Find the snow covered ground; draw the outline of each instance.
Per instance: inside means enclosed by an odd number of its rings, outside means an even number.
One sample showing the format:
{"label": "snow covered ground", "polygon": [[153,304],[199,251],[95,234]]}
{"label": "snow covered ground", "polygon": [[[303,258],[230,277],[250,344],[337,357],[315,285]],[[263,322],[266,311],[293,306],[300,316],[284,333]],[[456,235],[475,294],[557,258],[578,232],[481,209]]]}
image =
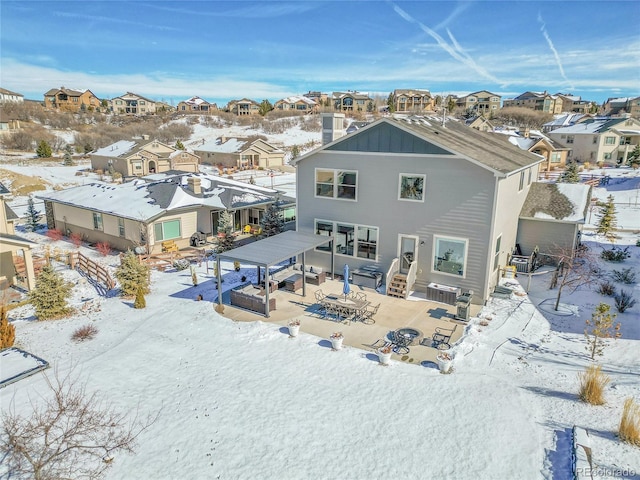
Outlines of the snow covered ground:
{"label": "snow covered ground", "polygon": [[[506,300],[492,299],[470,323],[461,342],[453,347],[455,373],[441,376],[432,364],[414,365],[392,361],[391,367],[380,367],[373,353],[351,347],[333,353],[324,339],[305,334],[290,339],[284,327],[264,322],[235,323],[215,313],[207,290],[212,275],[203,263],[197,270],[201,285],[193,288],[189,271],[152,272],[152,291],[147,297],[145,310],[132,309],[132,301],[101,297],[76,271],[61,271],[75,286],[72,302],[78,313],[64,320],[37,322],[29,305],[11,311],[9,316],[16,326],[18,345],[64,371],[72,369],[104,398],[124,410],[159,414],[158,420],[141,436],[136,456],[117,455],[107,479],[309,479],[535,479],[572,480],[570,430],[575,424],[590,431],[598,478],[640,478],[640,448],[620,443],[615,435],[624,399],[631,396],[640,403],[640,305],[618,315],[623,338],[610,342],[599,362],[611,379],[604,406],[592,407],[577,400],[578,376],[590,362],[585,349],[584,323],[598,302],[613,300],[586,289],[562,295],[562,303],[571,306],[572,315],[557,315],[539,306],[544,300],[555,298],[556,290],[549,290],[549,274],[533,275],[529,294]],[[631,258],[620,264],[599,263],[604,270],[631,268],[640,275],[640,247],[635,246],[640,226],[636,197],[640,179],[637,171],[611,168],[611,184],[594,190],[601,201],[611,194],[616,198],[619,225],[626,227],[617,244],[630,247]],[[42,373],[0,389],[0,407],[29,411],[28,398],[37,399],[45,384]],[[79,343],[71,341],[72,331],[91,322],[100,331],[94,339]],[[596,253],[608,244],[587,230],[582,240]],[[114,268],[118,263],[117,256],[101,257],[96,251],[82,247],[85,253]],[[640,287],[637,283],[624,287],[640,300]],[[511,282],[527,287],[527,278],[521,275]],[[27,237],[51,243],[36,233]],[[61,167],[53,167],[51,177],[58,176]],[[202,291],[206,301],[194,300]]]}

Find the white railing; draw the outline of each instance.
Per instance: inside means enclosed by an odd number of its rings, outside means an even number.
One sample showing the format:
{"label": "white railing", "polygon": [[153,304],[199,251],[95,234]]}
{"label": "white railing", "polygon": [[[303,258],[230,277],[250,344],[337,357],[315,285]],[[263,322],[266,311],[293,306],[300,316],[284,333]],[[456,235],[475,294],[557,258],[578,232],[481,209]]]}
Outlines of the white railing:
{"label": "white railing", "polygon": [[408,298],[410,292],[415,282],[417,269],[417,263],[418,262],[415,261],[411,262],[409,270],[407,274],[407,278],[406,280],[407,286],[405,294],[405,298]]}
{"label": "white railing", "polygon": [[387,296],[389,293],[389,289],[391,281],[395,275],[395,274],[399,272],[399,259],[395,257],[392,261],[390,266],[386,274],[385,280],[386,284],[386,290]]}

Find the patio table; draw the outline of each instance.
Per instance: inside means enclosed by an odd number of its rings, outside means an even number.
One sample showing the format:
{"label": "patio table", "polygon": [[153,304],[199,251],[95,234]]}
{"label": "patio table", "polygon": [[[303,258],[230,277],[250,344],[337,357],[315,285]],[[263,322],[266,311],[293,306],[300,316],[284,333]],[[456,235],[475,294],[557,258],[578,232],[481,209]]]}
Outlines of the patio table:
{"label": "patio table", "polygon": [[353,320],[358,320],[362,312],[370,305],[370,301],[354,298],[346,298],[334,296],[326,296],[321,303],[325,306],[325,309],[327,306],[336,308],[337,310],[346,312],[348,316],[353,315]]}

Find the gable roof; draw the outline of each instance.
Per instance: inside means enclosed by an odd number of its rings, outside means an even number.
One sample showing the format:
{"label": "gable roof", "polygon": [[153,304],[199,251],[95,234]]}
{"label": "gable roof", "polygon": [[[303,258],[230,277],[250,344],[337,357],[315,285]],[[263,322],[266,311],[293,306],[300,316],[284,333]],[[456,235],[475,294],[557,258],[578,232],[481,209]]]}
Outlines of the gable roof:
{"label": "gable roof", "polygon": [[294,95],[295,96],[290,96],[282,99],[276,102],[276,104],[283,103],[292,104],[301,102],[306,104],[312,106],[316,105],[316,102],[310,98],[304,96]]}
{"label": "gable roof", "polygon": [[3,184],[0,181],[0,195],[10,194],[11,193],[9,189]]}
{"label": "gable roof", "polygon": [[191,105],[201,105],[205,104],[207,105],[211,105],[210,103],[198,96],[194,96],[186,100],[185,100],[179,103],[183,103]]}
{"label": "gable roof", "polygon": [[634,119],[620,118],[613,118],[615,119],[610,119],[589,121],[589,120],[565,127],[562,127],[554,130],[549,134],[589,134],[602,133],[607,131],[619,124]]}
{"label": "gable roof", "polygon": [[[320,148],[320,150],[389,153],[399,153],[425,155],[459,156],[478,164],[500,175],[507,175],[522,169],[542,162],[544,158],[520,149],[499,136],[469,128],[462,124],[449,120],[443,128],[441,119],[435,116],[396,116],[383,118],[351,134],[341,138]],[[312,152],[298,158],[294,163],[302,161],[315,152]]]}
{"label": "gable roof", "polygon": [[544,220],[551,220],[570,223],[584,223],[590,202],[592,187],[584,184],[554,183],[546,183],[534,182],[531,186],[521,211],[520,218]]}
{"label": "gable roof", "polygon": [[[129,141],[122,140],[102,148],[95,151],[92,155],[106,157],[127,158],[140,152],[145,150],[147,146],[153,143],[156,143],[172,150],[166,154],[166,157],[162,153],[156,152],[152,152],[162,158],[168,158],[179,149],[155,140],[152,141],[147,139],[137,139]],[[181,149],[180,152],[184,152]]]}
{"label": "gable roof", "polygon": [[112,100],[120,98],[121,99],[142,99],[146,101],[151,103],[155,103],[155,101],[132,92],[127,92],[121,96],[115,97]]}
{"label": "gable roof", "polygon": [[[189,208],[205,207],[215,209],[230,209],[272,203],[279,192],[275,190],[206,174],[184,173],[173,173],[155,175],[152,181],[138,180],[120,185],[112,185],[92,183],[57,191],[43,193],[36,196],[37,198],[139,221],[150,221],[168,212],[179,211]],[[201,194],[194,194],[188,187],[188,177],[198,177],[201,182]]]}
{"label": "gable roof", "polygon": [[11,95],[23,97],[25,96],[19,93],[13,92],[4,88],[0,87],[0,93],[6,95]]}

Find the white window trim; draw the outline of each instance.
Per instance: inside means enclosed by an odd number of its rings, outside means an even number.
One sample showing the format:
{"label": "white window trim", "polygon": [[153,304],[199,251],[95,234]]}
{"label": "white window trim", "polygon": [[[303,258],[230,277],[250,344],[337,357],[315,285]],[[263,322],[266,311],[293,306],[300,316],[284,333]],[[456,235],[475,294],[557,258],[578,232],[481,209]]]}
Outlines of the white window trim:
{"label": "white window trim", "polygon": [[[314,169],[314,197],[320,199],[336,200],[341,201],[356,202],[358,201],[359,181],[359,172],[358,170],[343,168],[321,168],[319,167]],[[355,190],[355,199],[337,197],[339,185],[337,182],[337,172],[351,172],[356,174],[356,181],[354,186]],[[333,176],[333,196],[331,197],[319,195],[317,193],[317,171],[332,171],[334,175]]]}
{"label": "white window trim", "polygon": [[[501,232],[496,238],[494,242],[494,249],[493,268],[494,273],[500,266],[500,257],[502,249],[502,239],[503,235]],[[500,246],[498,246],[498,241],[500,241]]]}
{"label": "white window trim", "polygon": [[[332,231],[331,235],[334,237],[331,247],[334,255],[350,259],[361,261],[366,261],[377,262],[380,255],[380,226],[358,224],[346,221],[339,221],[317,218],[315,217],[313,227],[314,234],[317,229],[317,223],[320,222],[332,224]],[[358,241],[357,234],[360,227],[364,228],[377,229],[378,234],[376,241],[376,253],[375,258],[366,258],[357,256],[358,248]],[[354,236],[353,255],[349,255],[336,252],[336,238],[337,226],[338,224],[350,226],[354,226]],[[317,247],[313,250],[319,253],[331,254],[331,251],[319,250]]]}
{"label": "white window trim", "polygon": [[[398,200],[401,201],[411,202],[424,203],[426,194],[426,174],[408,173],[399,173],[398,186]],[[403,176],[406,177],[422,177],[423,181],[423,186],[422,199],[418,199],[402,198],[401,193],[402,180]]]}
{"label": "white window trim", "polygon": [[[458,237],[442,235],[435,235],[434,233],[433,238],[432,253],[430,261],[431,265],[430,268],[432,273],[445,275],[449,276],[453,278],[466,278],[467,276],[468,253],[469,245],[469,239],[467,238]],[[463,266],[463,275],[458,275],[440,271],[434,268],[434,259],[436,258],[437,240],[439,239],[461,241],[465,243],[464,257]]]}

